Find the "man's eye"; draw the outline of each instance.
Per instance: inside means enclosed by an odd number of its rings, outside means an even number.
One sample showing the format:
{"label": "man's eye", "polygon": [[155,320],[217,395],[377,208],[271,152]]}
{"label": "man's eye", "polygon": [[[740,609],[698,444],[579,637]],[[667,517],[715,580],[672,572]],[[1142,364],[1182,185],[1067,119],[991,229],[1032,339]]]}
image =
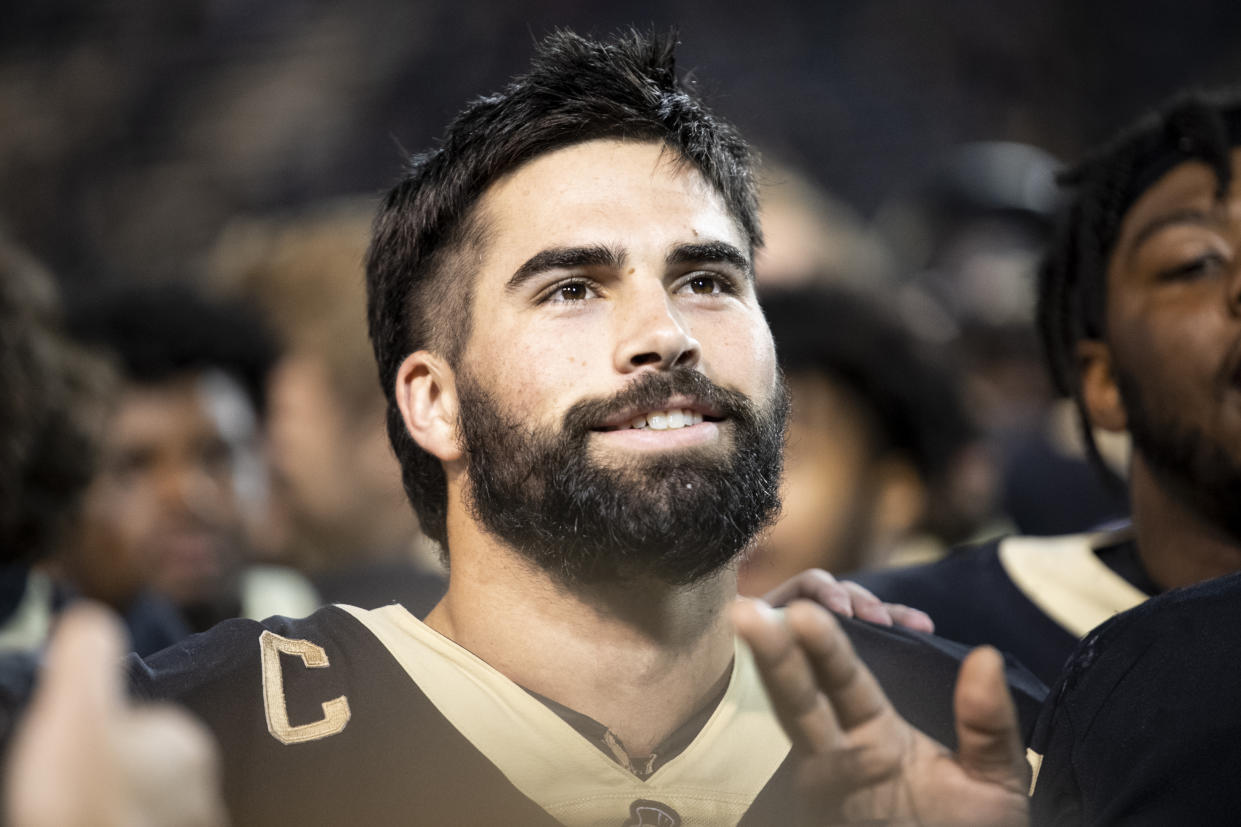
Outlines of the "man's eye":
{"label": "man's eye", "polygon": [[563,303],[580,301],[591,298],[595,295],[594,291],[588,283],[580,282],[567,282],[554,287],[546,297],[545,301],[556,303]]}
{"label": "man's eye", "polygon": [[1161,281],[1184,281],[1204,277],[1213,276],[1223,271],[1228,265],[1228,261],[1221,255],[1217,253],[1208,253],[1172,267],[1162,272],[1159,277]]}
{"label": "man's eye", "polygon": [[703,274],[695,276],[687,280],[683,285],[692,293],[698,295],[708,295],[729,292],[728,285],[725,280],[717,276]]}

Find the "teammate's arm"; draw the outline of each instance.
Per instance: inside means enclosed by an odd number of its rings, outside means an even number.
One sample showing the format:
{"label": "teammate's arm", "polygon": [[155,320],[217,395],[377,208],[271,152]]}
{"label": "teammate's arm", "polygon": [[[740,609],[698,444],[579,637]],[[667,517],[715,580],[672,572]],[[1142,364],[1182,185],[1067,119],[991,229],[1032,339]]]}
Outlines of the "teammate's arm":
{"label": "teammate's arm", "polygon": [[853,823],[996,825],[1006,827],[1028,824],[1028,774],[1014,707],[1007,690],[1001,656],[988,646],[973,651],[961,665],[954,701],[959,749],[955,755],[905,722],[890,705],[873,676],[859,660],[837,622],[819,605],[801,600],[793,602],[781,616],[759,601],[740,601],[732,612],[737,631],[751,647],[776,712],[794,747],[800,825]]}

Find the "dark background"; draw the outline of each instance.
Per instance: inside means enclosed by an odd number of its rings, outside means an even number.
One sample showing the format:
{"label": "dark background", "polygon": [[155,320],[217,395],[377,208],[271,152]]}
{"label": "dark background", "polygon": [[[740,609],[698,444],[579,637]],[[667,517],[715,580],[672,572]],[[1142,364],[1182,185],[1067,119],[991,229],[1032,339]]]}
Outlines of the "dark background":
{"label": "dark background", "polygon": [[75,287],[88,279],[192,277],[223,223],[238,213],[271,210],[343,193],[381,192],[400,170],[400,150],[425,148],[466,98],[490,91],[525,65],[533,39],[559,25],[604,34],[623,24],[680,26],[682,70],[695,70],[715,106],[764,149],[799,167],[866,214],[914,181],[955,142],[988,139],[1026,140],[1068,159],[1180,86],[1241,81],[1241,2],[1166,2],[1150,0],[841,0],[821,2],[615,2],[596,4],[543,0],[477,2],[358,0],[336,4],[281,0],[125,0],[7,0],[0,5],[0,224]]}

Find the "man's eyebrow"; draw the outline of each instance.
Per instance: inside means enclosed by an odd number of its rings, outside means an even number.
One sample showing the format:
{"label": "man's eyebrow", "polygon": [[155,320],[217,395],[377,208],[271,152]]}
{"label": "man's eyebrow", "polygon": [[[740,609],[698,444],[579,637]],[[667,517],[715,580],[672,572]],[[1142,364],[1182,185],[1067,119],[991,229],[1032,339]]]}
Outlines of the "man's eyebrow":
{"label": "man's eyebrow", "polygon": [[537,253],[517,268],[506,284],[506,290],[513,291],[519,288],[525,282],[539,274],[553,269],[569,269],[604,266],[609,267],[621,267],[626,259],[624,250],[603,245],[588,245],[590,246],[548,248]]}
{"label": "man's eyebrow", "polygon": [[1203,226],[1217,222],[1216,216],[1197,208],[1183,208],[1159,215],[1144,225],[1135,233],[1134,238],[1129,247],[1130,254],[1136,251],[1141,245],[1160,232],[1172,226],[1184,224]]}
{"label": "man's eyebrow", "polygon": [[722,262],[727,263],[742,271],[750,278],[753,274],[749,257],[736,247],[726,242],[715,241],[696,244],[688,244],[678,245],[670,251],[666,259],[668,265],[692,263],[709,263]]}

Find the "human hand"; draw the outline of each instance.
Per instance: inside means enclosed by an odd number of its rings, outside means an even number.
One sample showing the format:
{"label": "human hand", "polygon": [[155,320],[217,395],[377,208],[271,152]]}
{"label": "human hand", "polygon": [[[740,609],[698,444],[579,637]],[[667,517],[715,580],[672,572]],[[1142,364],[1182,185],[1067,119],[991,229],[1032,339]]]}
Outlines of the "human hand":
{"label": "human hand", "polygon": [[76,605],[62,615],[48,649],[35,694],[15,736],[7,767],[6,817],[12,827],[220,827],[228,822],[220,796],[216,748],[206,729],[182,712],[166,706],[133,706],[125,696],[121,664],[125,635],[113,614],[95,605]]}
{"label": "human hand", "polygon": [[759,601],[741,600],[732,609],[737,632],[750,646],[777,715],[792,743],[800,825],[879,823],[899,825],[959,825],[1009,827],[1028,824],[1028,772],[1013,703],[1007,691],[1001,655],[987,646],[975,650],[963,661],[953,699],[959,748],[955,755],[908,724],[892,708],[874,678],[857,657],[838,623],[820,606],[805,600],[794,601],[781,616]]}
{"label": "human hand", "polygon": [[859,584],[848,581],[840,581],[823,569],[808,569],[778,586],[763,597],[763,602],[776,607],[784,606],[797,599],[805,599],[815,602],[837,614],[887,626],[897,625],[916,631],[933,633],[935,628],[932,620],[925,612],[900,604],[885,603]]}

